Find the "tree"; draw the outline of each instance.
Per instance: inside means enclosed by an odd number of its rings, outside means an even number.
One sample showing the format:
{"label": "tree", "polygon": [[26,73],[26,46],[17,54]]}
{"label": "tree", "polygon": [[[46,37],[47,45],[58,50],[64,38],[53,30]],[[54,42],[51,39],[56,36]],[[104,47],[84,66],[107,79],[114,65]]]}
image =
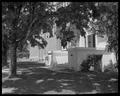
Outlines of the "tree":
{"label": "tree", "polygon": [[[90,29],[91,27],[92,32],[94,32],[96,34],[106,34],[108,38],[108,43],[107,47],[108,51],[110,51],[115,52],[117,60],[118,60],[118,3],[116,2],[71,2],[67,5],[69,6],[60,6],[63,4],[57,3],[58,8],[56,12],[55,13],[56,20],[55,20],[58,27],[61,28],[57,37],[61,39],[62,46],[66,47],[65,46],[67,45],[67,41],[69,42],[73,41],[72,40],[75,36],[72,35],[72,32],[70,32],[69,27],[67,30],[67,25],[68,23],[73,24],[75,24],[78,30],[79,28],[80,32],[79,34],[78,32],[78,36],[80,35],[85,36],[85,30],[83,30],[83,28]],[[90,24],[92,26],[89,26],[89,22]],[[71,37],[68,39],[66,38]],[[89,19],[91,18],[92,20]]]}
{"label": "tree", "polygon": [[[67,28],[67,24],[70,23],[70,25],[75,24],[76,28],[80,31],[77,34],[78,38],[80,36],[78,35],[85,36],[85,32],[86,33],[84,29],[82,28],[86,28],[90,27],[88,25],[89,20],[92,16],[93,13],[91,11],[96,9],[95,4],[95,2],[71,2],[66,6],[60,6],[63,5],[58,3],[57,5],[58,9],[57,10],[54,14],[56,18],[55,23],[56,21],[57,27],[61,28],[60,33],[57,37],[61,39],[61,43],[64,48],[67,44],[67,42],[71,42],[75,36],[74,37],[73,31],[70,30],[70,26],[69,28]],[[58,6],[59,4],[59,8]]]}
{"label": "tree", "polygon": [[[7,42],[7,36],[4,34],[5,32],[4,32],[5,31],[4,28],[2,28],[2,66],[6,66],[7,65],[7,50],[8,50],[8,44],[7,43],[9,43]],[[3,27],[3,26],[2,26]]]}
{"label": "tree", "polygon": [[106,47],[107,51],[114,52],[116,56],[116,60],[118,61],[118,3],[116,2],[101,2],[97,3],[96,9],[98,9],[95,11],[99,12],[97,16],[94,16],[94,19],[97,19],[97,21],[93,23],[92,29],[93,27],[94,32],[97,32],[99,34],[106,34],[108,38],[107,43],[108,43]]}
{"label": "tree", "polygon": [[[11,63],[9,65],[10,69],[10,73],[9,76],[15,76],[17,75],[16,71],[17,71],[16,59],[17,61],[16,54],[16,50],[19,49],[24,49],[24,44],[25,46],[28,42],[32,45],[30,46],[35,46],[37,45],[43,48],[47,45],[46,39],[45,41],[40,35],[40,32],[43,31],[43,33],[48,32],[50,33],[50,36],[52,36],[52,21],[51,16],[52,18],[51,11],[46,9],[50,8],[49,4],[46,2],[2,2],[2,22],[3,28],[6,30],[3,32],[7,37],[11,58]],[[39,40],[42,40],[42,42],[37,41]],[[5,41],[5,38],[4,39]]]}

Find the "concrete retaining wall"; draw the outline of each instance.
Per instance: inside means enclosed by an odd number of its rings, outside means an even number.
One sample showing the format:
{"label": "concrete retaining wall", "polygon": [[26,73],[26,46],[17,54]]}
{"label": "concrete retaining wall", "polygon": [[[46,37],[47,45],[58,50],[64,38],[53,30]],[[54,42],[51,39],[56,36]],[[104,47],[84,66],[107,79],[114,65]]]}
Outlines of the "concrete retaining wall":
{"label": "concrete retaining wall", "polygon": [[72,48],[68,50],[68,58],[69,68],[74,69],[76,71],[80,71],[81,69],[81,67],[80,67],[83,61],[86,60],[88,55],[97,54],[104,54],[104,50],[97,50],[94,48],[90,48],[78,47],[76,48]]}

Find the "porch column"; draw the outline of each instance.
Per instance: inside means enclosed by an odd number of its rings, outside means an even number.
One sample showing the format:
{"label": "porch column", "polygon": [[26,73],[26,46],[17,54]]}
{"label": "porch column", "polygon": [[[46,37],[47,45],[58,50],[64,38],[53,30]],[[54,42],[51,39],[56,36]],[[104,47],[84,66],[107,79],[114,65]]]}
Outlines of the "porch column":
{"label": "porch column", "polygon": [[88,47],[88,35],[86,35],[86,47]]}
{"label": "porch column", "polygon": [[97,48],[98,43],[98,39],[96,33],[95,35],[95,47]]}

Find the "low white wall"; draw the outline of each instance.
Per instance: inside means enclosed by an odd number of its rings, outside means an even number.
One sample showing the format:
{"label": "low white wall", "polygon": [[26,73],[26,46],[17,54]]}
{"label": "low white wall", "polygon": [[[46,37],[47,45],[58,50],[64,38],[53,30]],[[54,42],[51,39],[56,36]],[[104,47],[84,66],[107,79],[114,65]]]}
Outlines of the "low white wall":
{"label": "low white wall", "polygon": [[51,51],[51,55],[48,56],[48,62],[46,62],[48,66],[49,64],[51,68],[54,69],[59,66],[62,66],[63,68],[66,67],[70,67],[66,64],[68,64],[68,51],[64,51],[59,50],[55,51]]}
{"label": "low white wall", "polygon": [[80,67],[84,59],[85,60],[86,60],[88,55],[99,54],[100,56],[100,54],[104,56],[102,56],[101,65],[101,69],[102,67],[101,71],[104,72],[105,68],[106,65],[107,67],[110,63],[111,60],[113,62],[111,63],[116,63],[115,55],[112,53],[105,52],[105,51],[101,49],[102,50],[98,49],[100,50],[93,48],[86,48],[82,47],[79,47],[75,48],[71,48],[67,50],[69,51],[63,51],[59,50],[55,51],[51,51],[51,55],[49,55],[48,62],[47,60],[46,64],[51,66],[49,67],[54,70],[55,69],[58,67],[64,68],[63,69],[67,67],[67,68],[74,69],[76,71],[80,71],[81,69],[81,67]]}
{"label": "low white wall", "polygon": [[32,61],[39,61],[39,57],[37,56],[32,56],[34,57],[30,57],[29,60]]}
{"label": "low white wall", "polygon": [[81,70],[80,67],[81,69],[80,65],[82,64],[83,60],[85,60],[86,59],[88,55],[97,54],[104,54],[104,50],[97,50],[94,48],[90,48],[79,47],[75,48],[72,48],[68,50],[68,61],[70,62],[67,62],[71,65],[69,67],[75,70],[76,71],[80,71]]}
{"label": "low white wall", "polygon": [[103,51],[105,50],[101,48],[101,49],[90,48],[78,47],[76,48],[72,48],[68,50],[68,59],[69,67],[70,69],[74,69],[76,71],[80,71],[81,69],[81,67],[80,67],[84,59],[85,60],[86,60],[88,55],[97,54],[102,55],[101,63],[100,67],[102,72],[104,72],[104,71],[107,67],[108,66],[112,63],[112,66],[114,66],[114,64],[118,63],[116,62],[116,58],[114,53],[109,53],[105,51]]}
{"label": "low white wall", "polygon": [[116,58],[114,53],[104,53],[102,57],[102,72],[106,71],[105,70],[105,68],[106,70],[109,65],[113,68],[114,68],[114,66],[117,62]]}

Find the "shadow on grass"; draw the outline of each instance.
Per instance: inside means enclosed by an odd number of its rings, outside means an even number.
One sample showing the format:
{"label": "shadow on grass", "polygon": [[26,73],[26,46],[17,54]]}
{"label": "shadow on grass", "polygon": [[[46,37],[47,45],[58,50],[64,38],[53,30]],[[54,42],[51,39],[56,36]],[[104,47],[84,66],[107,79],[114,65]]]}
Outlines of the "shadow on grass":
{"label": "shadow on grass", "polygon": [[[8,89],[6,88],[14,88],[13,90],[8,93],[17,94],[41,94],[48,93],[51,91],[58,93],[65,94],[67,94],[67,91],[65,92],[62,91],[65,90],[70,90],[73,94],[88,93],[107,93],[118,92],[118,85],[117,87],[118,82],[113,82],[108,80],[112,78],[117,78],[116,75],[112,75],[111,77],[111,74],[100,73],[90,72],[86,73],[76,72],[67,72],[69,73],[55,72],[43,67],[45,65],[41,66],[43,64],[37,64],[32,62],[31,64],[30,62],[24,63],[23,62],[18,64],[18,72],[20,71],[22,72],[19,76],[15,78],[9,79],[4,80],[2,84],[2,91],[6,89],[7,91]],[[3,92],[6,93],[8,92]]]}

